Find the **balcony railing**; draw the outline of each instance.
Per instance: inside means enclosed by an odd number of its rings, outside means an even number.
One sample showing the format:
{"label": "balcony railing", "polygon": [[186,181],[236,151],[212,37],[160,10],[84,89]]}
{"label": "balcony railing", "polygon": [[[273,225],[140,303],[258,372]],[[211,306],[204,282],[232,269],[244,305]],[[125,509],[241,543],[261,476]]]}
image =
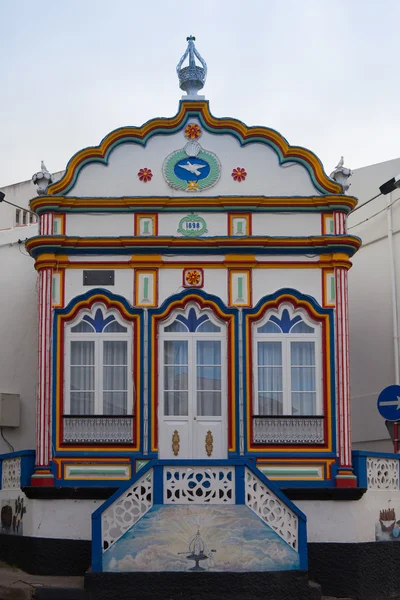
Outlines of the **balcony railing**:
{"label": "balcony railing", "polygon": [[253,416],[253,444],[323,444],[325,440],[324,437],[324,416],[304,416],[300,417],[286,416]]}
{"label": "balcony railing", "polygon": [[133,424],[134,416],[98,416],[100,415],[76,416],[67,415],[63,417],[63,443],[70,444],[80,444],[84,443],[89,444],[97,443],[104,444],[122,444],[133,443]]}

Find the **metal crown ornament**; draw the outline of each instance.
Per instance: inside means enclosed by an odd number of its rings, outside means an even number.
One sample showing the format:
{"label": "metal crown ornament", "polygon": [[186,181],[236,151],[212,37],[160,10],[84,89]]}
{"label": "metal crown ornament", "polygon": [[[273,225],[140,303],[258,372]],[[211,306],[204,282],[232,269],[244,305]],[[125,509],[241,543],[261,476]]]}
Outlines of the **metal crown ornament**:
{"label": "metal crown ornament", "polygon": [[[183,98],[198,99],[202,99],[204,98],[198,95],[198,91],[204,87],[207,74],[207,65],[206,63],[197,50],[194,43],[196,37],[192,36],[187,37],[188,46],[184,54],[180,60],[176,68],[179,80],[179,84],[181,89],[186,92],[187,96]],[[186,67],[181,66],[188,57],[189,63]],[[201,66],[197,65],[195,58],[200,62]]]}

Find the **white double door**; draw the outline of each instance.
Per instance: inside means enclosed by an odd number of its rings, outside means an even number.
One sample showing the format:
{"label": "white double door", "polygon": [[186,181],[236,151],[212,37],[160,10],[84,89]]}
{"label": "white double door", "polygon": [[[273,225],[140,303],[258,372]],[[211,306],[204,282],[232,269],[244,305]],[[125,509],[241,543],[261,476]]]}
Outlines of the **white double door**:
{"label": "white double door", "polygon": [[225,339],[219,336],[196,333],[192,334],[188,333],[182,337],[178,334],[164,334],[160,340],[159,372],[160,376],[159,403],[159,456],[163,459],[216,459],[227,458],[227,431],[226,352]]}

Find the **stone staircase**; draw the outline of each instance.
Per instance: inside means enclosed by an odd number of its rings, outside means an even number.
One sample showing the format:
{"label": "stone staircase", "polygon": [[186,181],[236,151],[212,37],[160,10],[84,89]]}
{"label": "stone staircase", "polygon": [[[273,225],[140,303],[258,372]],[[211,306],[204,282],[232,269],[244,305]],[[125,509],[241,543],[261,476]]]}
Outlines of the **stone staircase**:
{"label": "stone staircase", "polygon": [[86,575],[85,588],[89,598],[154,598],[230,598],[319,599],[321,594],[318,586],[309,584],[307,573],[307,540],[305,515],[269,480],[249,461],[167,461],[155,460],[150,462],[103,504],[92,516],[92,572]]}

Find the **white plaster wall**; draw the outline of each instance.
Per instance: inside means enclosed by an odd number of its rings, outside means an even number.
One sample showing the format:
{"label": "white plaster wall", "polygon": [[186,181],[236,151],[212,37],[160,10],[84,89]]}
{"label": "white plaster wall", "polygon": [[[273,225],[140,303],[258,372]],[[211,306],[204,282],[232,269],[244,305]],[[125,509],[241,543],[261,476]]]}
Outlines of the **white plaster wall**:
{"label": "white plaster wall", "polygon": [[24,519],[24,535],[35,537],[86,540],[91,540],[91,514],[105,501],[101,500],[28,500],[27,521],[30,524],[25,529],[25,516]]}
{"label": "white plaster wall", "polygon": [[110,236],[114,237],[127,236],[134,236],[134,213],[113,214],[104,213],[98,214],[67,214],[66,219],[66,235],[70,236],[91,237]]}
{"label": "white plaster wall", "polygon": [[[351,182],[350,192],[359,199],[361,207],[348,218],[349,233],[360,236],[363,242],[362,248],[352,257],[353,266],[349,273],[350,368],[352,409],[352,433],[354,446],[358,449],[375,449],[381,451],[392,451],[393,447],[383,420],[378,413],[376,406],[378,395],[383,388],[395,383],[393,337],[393,324],[388,240],[387,239],[387,214],[385,208],[388,196],[378,198],[363,206],[366,201],[379,193],[379,186],[400,173],[400,158],[355,170]],[[393,217],[395,264],[397,276],[397,311],[400,316],[400,189],[393,192]]]}
{"label": "white plaster wall", "polygon": [[[69,255],[67,259],[71,262],[94,262],[92,263],[101,262],[111,262],[109,263],[118,262],[128,262],[132,257],[128,255],[111,255],[107,254],[101,255],[89,255],[80,254],[78,255]],[[112,266],[110,264],[110,269]]]}
{"label": "white plaster wall", "polygon": [[351,543],[370,542],[375,541],[376,529],[379,525],[379,514],[382,509],[394,508],[397,514],[400,508],[400,491],[368,490],[359,501],[318,501],[304,500],[296,501],[297,507],[307,515],[307,532],[308,542],[334,542]]}
{"label": "white plaster wall", "polygon": [[[71,299],[83,294],[93,289],[98,288],[106,289],[115,294],[123,296],[128,302],[133,303],[133,269],[130,268],[126,269],[115,269],[115,285],[111,286],[102,285],[90,286],[83,285],[83,269],[65,269],[65,306],[69,303]],[[112,269],[112,264],[110,264],[110,269]]]}
{"label": "white plaster wall", "polygon": [[252,229],[253,235],[274,236],[284,236],[288,237],[322,235],[321,215],[308,213],[295,213],[291,214],[282,212],[278,214],[273,213],[259,214],[253,214]]}
{"label": "white plaster wall", "polygon": [[48,500],[29,499],[19,488],[11,490],[0,490],[0,501],[10,501],[12,506],[18,497],[23,498],[26,511],[23,517],[23,536],[34,537],[86,540],[91,540],[91,515],[105,500],[74,500],[70,499]]}
{"label": "white plaster wall", "polygon": [[[238,141],[230,135],[219,135],[203,132],[199,141],[204,150],[210,151],[217,155],[222,165],[221,178],[215,186],[199,194],[206,195],[259,195],[270,196],[319,195],[312,183],[307,170],[295,162],[280,168],[277,154],[273,149],[260,143],[254,143],[241,147]],[[110,154],[108,166],[92,163],[83,168],[74,187],[67,195],[84,197],[93,196],[98,197],[141,196],[145,195],[166,196],[182,196],[188,193],[171,189],[165,181],[162,172],[163,162],[168,155],[177,150],[183,149],[187,141],[183,129],[178,133],[166,136],[161,135],[151,138],[145,148],[132,144],[124,144],[119,146]],[[139,169],[144,167],[151,168],[153,177],[150,183],[141,183],[137,176]],[[239,183],[234,181],[231,176],[232,170],[237,167],[243,167],[248,173],[246,180]],[[198,191],[189,195],[199,195]]]}
{"label": "white plaster wall", "polygon": [[[317,268],[307,269],[302,268],[298,269],[288,269],[253,269],[253,305],[257,304],[260,299],[265,296],[273,293],[282,288],[292,288],[304,294],[312,296],[318,303],[322,304],[322,270]],[[280,260],[278,255],[275,260]]]}
{"label": "white plaster wall", "polygon": [[[297,213],[293,214],[279,213],[253,213],[252,218],[252,234],[256,236],[304,236],[321,235],[321,214]],[[134,213],[112,214],[80,214],[66,214],[66,235],[71,236],[134,236]],[[206,213],[200,212],[199,215],[206,221],[207,233],[202,236],[228,236],[228,213]],[[182,236],[177,232],[181,218],[190,215],[190,211],[175,213],[158,213],[158,236]]]}
{"label": "white plaster wall", "polygon": [[[217,296],[227,305],[228,295],[227,289],[228,281],[227,269],[204,269],[204,286],[203,291]],[[159,269],[159,305],[161,305],[165,299],[185,289],[182,285],[182,269],[168,269]],[[194,260],[193,267],[197,266]]]}
{"label": "white plaster wall", "polygon": [[[271,294],[282,288],[289,287],[311,296],[316,299],[318,303],[322,303],[321,279],[322,275],[320,269],[292,269],[252,269],[252,284],[253,306],[265,295]],[[77,296],[97,287],[101,287],[126,298],[128,302],[133,303],[134,299],[134,269],[115,269],[115,286],[82,286],[83,269],[67,269],[65,273],[65,305]],[[180,292],[184,289],[182,279],[183,267],[176,268],[159,268],[158,295],[158,304],[160,305],[169,297]],[[224,268],[204,268],[204,291],[219,297],[226,305],[228,301],[228,270]],[[188,268],[195,267],[198,263],[198,257],[191,257],[187,256],[185,261]]]}
{"label": "white plaster wall", "polygon": [[[0,232],[0,279],[1,283],[0,306],[0,392],[20,394],[21,402],[21,423],[19,428],[4,428],[4,435],[16,450],[35,448],[35,411],[37,377],[37,295],[36,288],[37,276],[34,266],[34,262],[26,252],[23,244],[17,244],[23,230],[25,236],[30,237],[37,234],[37,224],[22,228]],[[10,452],[8,447],[0,437],[0,453]]]}

